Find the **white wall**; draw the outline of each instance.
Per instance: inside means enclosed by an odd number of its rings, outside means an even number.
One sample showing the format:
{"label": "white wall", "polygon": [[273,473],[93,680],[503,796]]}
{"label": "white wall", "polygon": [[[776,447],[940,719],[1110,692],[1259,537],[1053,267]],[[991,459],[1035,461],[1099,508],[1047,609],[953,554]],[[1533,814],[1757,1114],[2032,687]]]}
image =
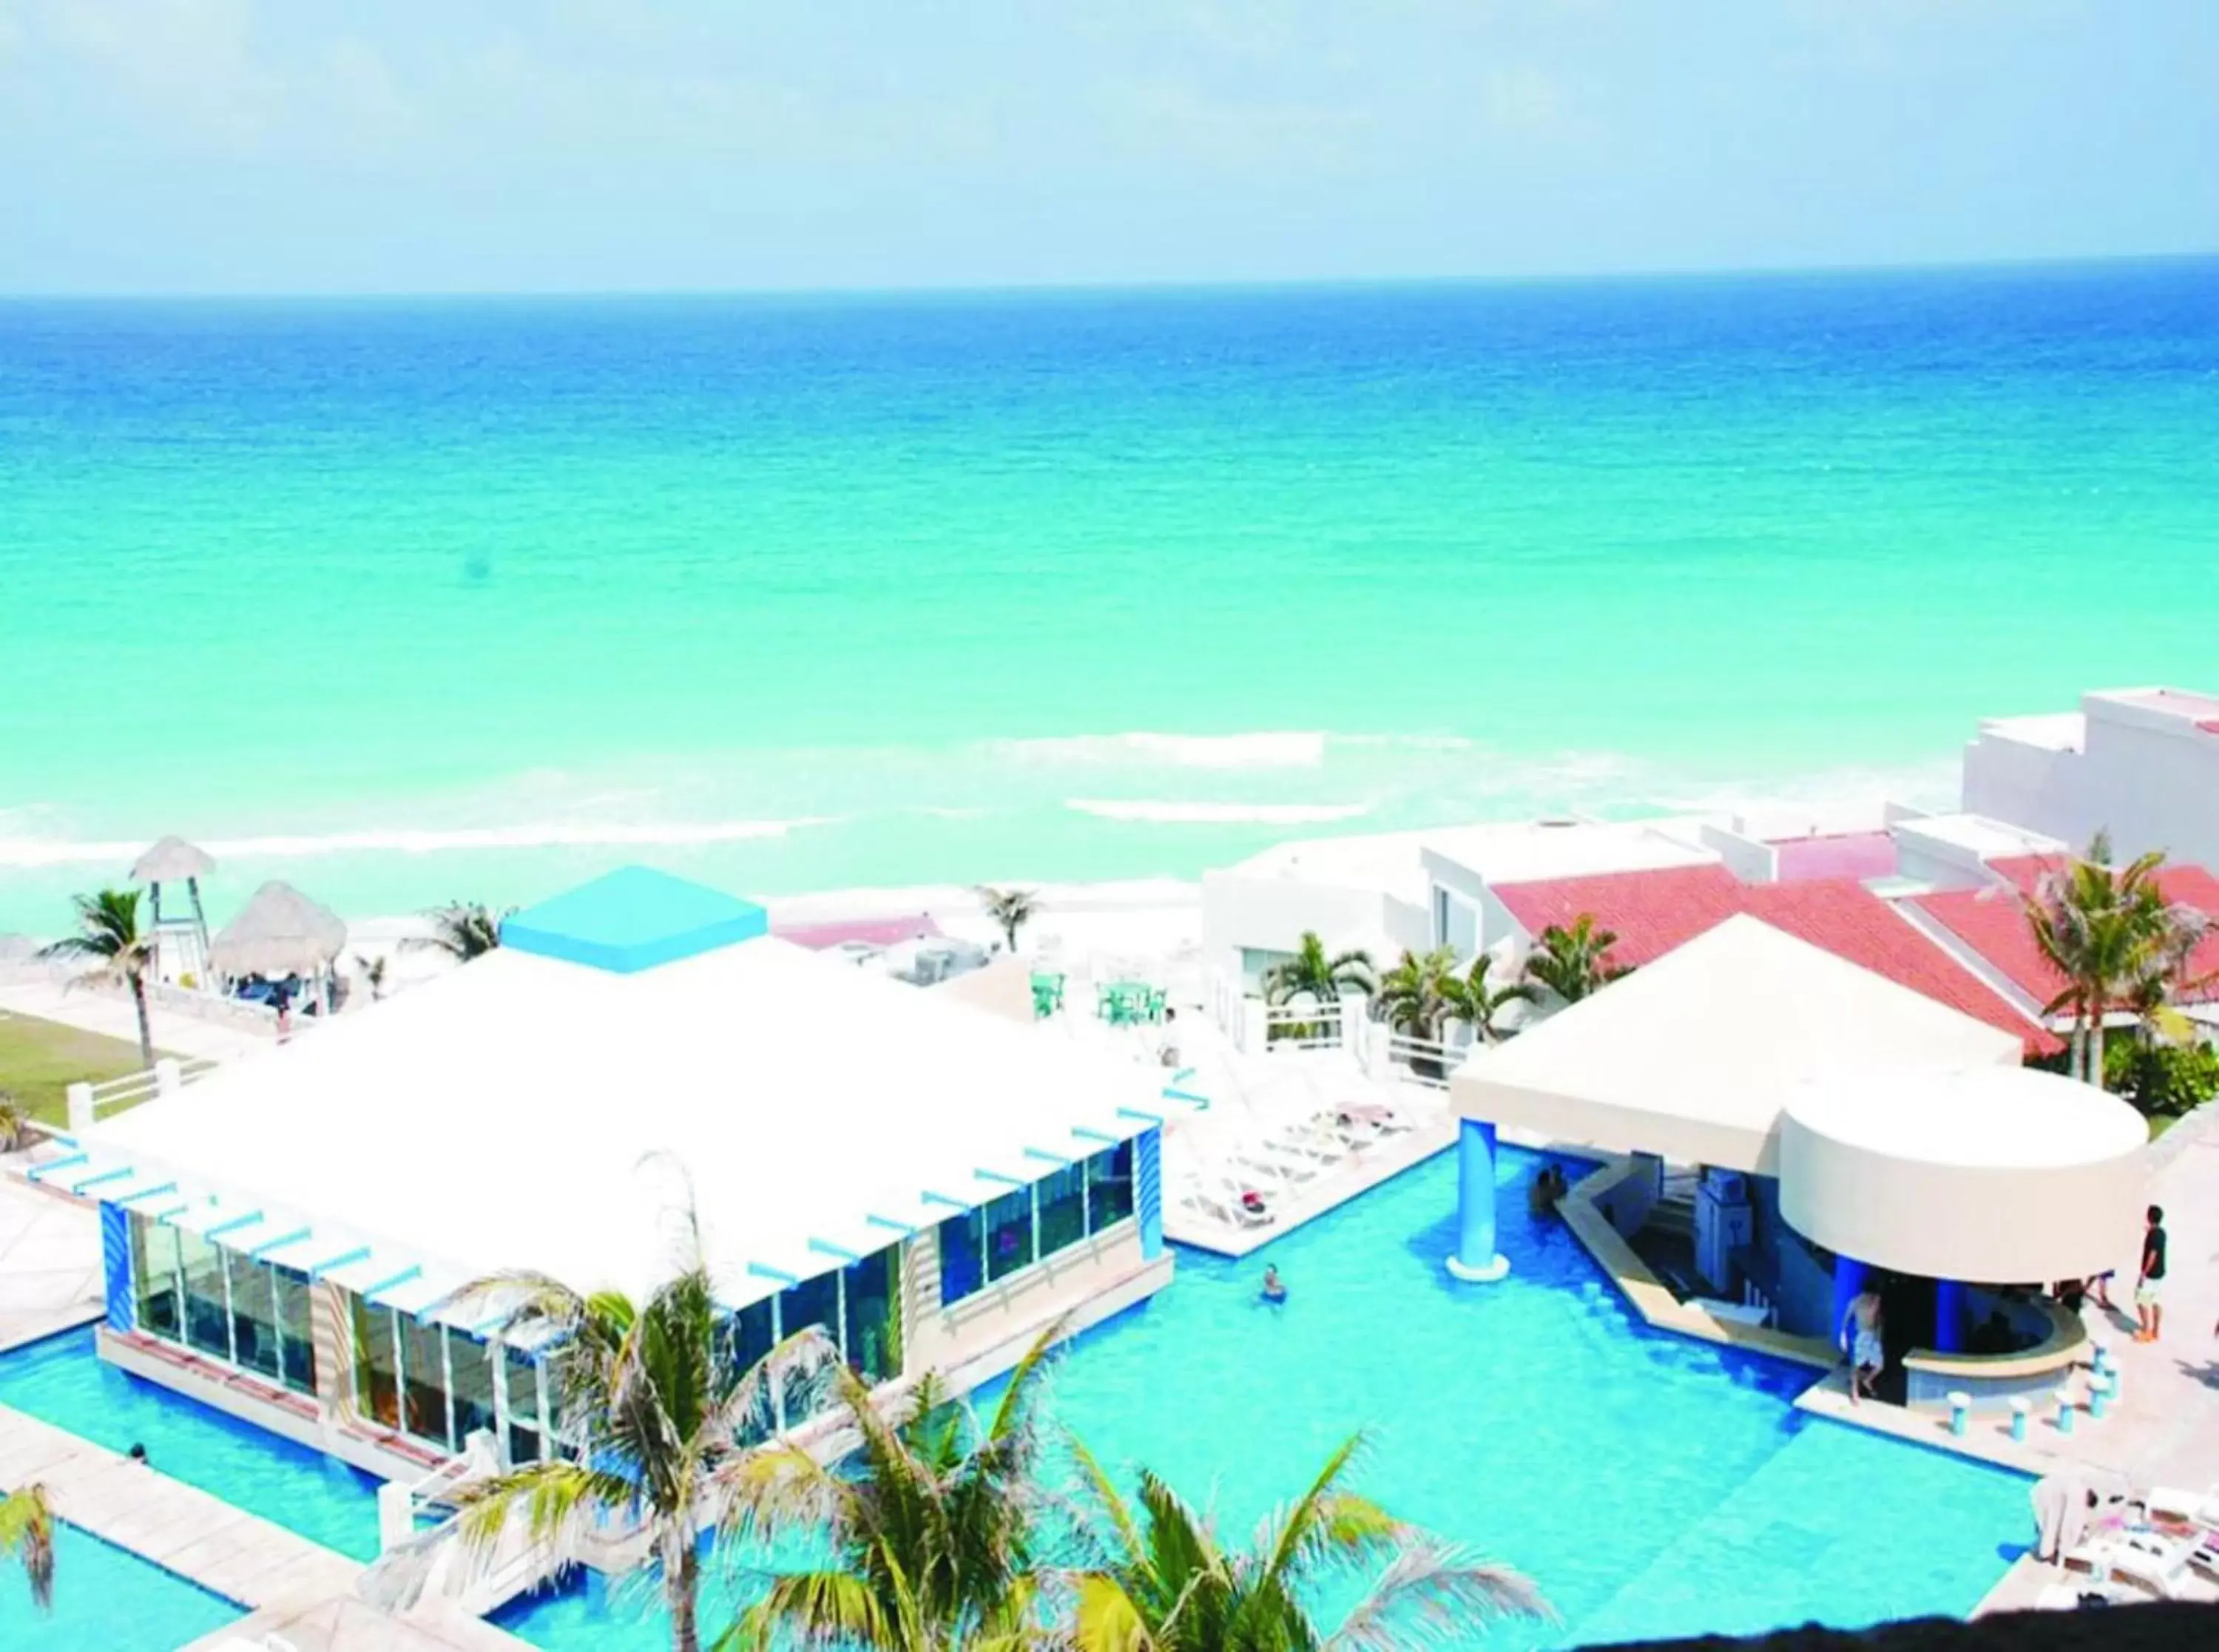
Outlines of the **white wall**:
{"label": "white wall", "polygon": [[1403,949],[1422,951],[1430,944],[1431,916],[1423,908],[1373,889],[1321,884],[1283,878],[1257,878],[1224,870],[1204,873],[1203,934],[1205,960],[1232,978],[1242,973],[1244,951],[1290,955],[1297,950],[1305,930],[1317,933],[1329,953],[1352,948],[1367,950],[1382,966],[1390,966]]}
{"label": "white wall", "polygon": [[1777,851],[1770,845],[1757,839],[1706,822],[1699,825],[1696,832],[1701,846],[1719,854],[1728,868],[1744,883],[1768,884],[1777,881]]}
{"label": "white wall", "polygon": [[1965,808],[2081,846],[2099,829],[2109,832],[2116,853],[2126,858],[2155,848],[2176,860],[2219,866],[2219,736],[2198,729],[2191,717],[2092,695],[2085,701],[2085,749],[2080,753],[2051,750],[1986,732],[1967,747],[1962,767]]}

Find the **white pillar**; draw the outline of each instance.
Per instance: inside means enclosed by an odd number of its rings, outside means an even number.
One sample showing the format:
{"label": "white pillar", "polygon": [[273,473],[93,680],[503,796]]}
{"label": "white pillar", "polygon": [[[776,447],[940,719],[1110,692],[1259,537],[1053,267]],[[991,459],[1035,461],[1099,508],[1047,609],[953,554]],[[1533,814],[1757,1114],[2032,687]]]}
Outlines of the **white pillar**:
{"label": "white pillar", "polygon": [[381,1555],[410,1540],[414,1535],[413,1500],[409,1486],[396,1481],[388,1481],[378,1485],[376,1498]]}
{"label": "white pillar", "polygon": [[154,1075],[156,1093],[161,1096],[174,1096],[182,1087],[182,1076],[180,1065],[175,1058],[163,1057],[154,1062],[152,1071]]}
{"label": "white pillar", "polygon": [[1342,1047],[1361,1065],[1364,1063],[1369,1034],[1371,1030],[1368,998],[1361,993],[1344,992],[1339,1001],[1339,1036]]}
{"label": "white pillar", "polygon": [[1240,1027],[1236,1043],[1240,1051],[1246,1054],[1259,1054],[1264,1052],[1266,1043],[1266,1005],[1261,997],[1250,997],[1242,998]]}
{"label": "white pillar", "polygon": [[87,1128],[94,1123],[94,1108],[91,1087],[89,1083],[76,1082],[67,1084],[65,1091],[67,1127],[74,1133]]}

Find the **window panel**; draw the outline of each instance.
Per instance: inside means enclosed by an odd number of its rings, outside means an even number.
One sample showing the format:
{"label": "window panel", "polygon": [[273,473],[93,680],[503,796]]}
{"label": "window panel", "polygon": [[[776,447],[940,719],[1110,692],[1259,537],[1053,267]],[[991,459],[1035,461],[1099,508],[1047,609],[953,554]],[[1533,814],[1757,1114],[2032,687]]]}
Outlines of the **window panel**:
{"label": "window panel", "polygon": [[242,1368],[274,1379],[280,1374],[280,1357],[276,1303],[269,1267],[237,1251],[224,1251],[223,1255],[229,1280],[234,1362]]}
{"label": "window panel", "polygon": [[[822,1328],[837,1348],[840,1329],[838,1273],[826,1273],[788,1288],[780,1297],[780,1324],[782,1335],[790,1338],[803,1328],[814,1326]],[[811,1384],[811,1391],[805,1396],[797,1390],[780,1395],[780,1407],[784,1425],[789,1425],[822,1408],[829,1398],[823,1386]]]}
{"label": "window panel", "polygon": [[940,1300],[942,1307],[950,1306],[976,1293],[985,1282],[985,1212],[974,1209],[952,1216],[937,1224],[937,1238],[940,1264]]}
{"label": "window panel", "polygon": [[453,1449],[449,1429],[444,1361],[444,1335],[440,1327],[420,1324],[413,1314],[397,1314],[401,1340],[402,1368],[402,1425],[406,1432],[428,1442]]}
{"label": "window panel", "polygon": [[537,1368],[531,1357],[513,1348],[504,1350],[500,1363],[508,1422],[507,1450],[510,1464],[519,1466],[539,1460],[543,1450],[538,1405],[538,1382]]}
{"label": "window panel", "polygon": [[177,1251],[176,1230],[135,1211],[127,1214],[134,1291],[136,1326],[148,1334],[171,1340],[182,1339],[181,1313],[177,1276]]}
{"label": "window panel", "polygon": [[1085,1199],[1085,1170],[1083,1163],[1060,1169],[1037,1184],[1041,1256],[1049,1256],[1082,1239],[1086,1233]]}
{"label": "window panel", "polygon": [[891,1246],[848,1266],[843,1282],[845,1358],[851,1368],[874,1383],[899,1374],[900,1360],[895,1287],[898,1246]]}
{"label": "window panel", "polygon": [[1029,1185],[992,1200],[985,1208],[987,1276],[990,1281],[999,1280],[1030,1264],[1035,1259],[1032,1199],[1033,1189]]}
{"label": "window panel", "polygon": [[462,1449],[471,1432],[494,1430],[496,1425],[494,1395],[494,1370],[488,1345],[463,1332],[449,1328],[447,1337],[453,1405],[453,1438],[457,1450]]}
{"label": "window panel", "polygon": [[394,1314],[388,1308],[364,1302],[354,1299],[355,1340],[357,1353],[356,1392],[357,1410],[385,1426],[396,1429],[400,1426],[399,1382]]}
{"label": "window panel", "polygon": [[313,1293],[307,1274],[282,1265],[273,1268],[278,1312],[277,1325],[281,1347],[283,1382],[289,1390],[313,1394],[316,1390],[316,1364],[314,1336]]}
{"label": "window panel", "polygon": [[176,1228],[184,1284],[186,1341],[190,1347],[227,1361],[232,1358],[230,1316],[226,1297],[224,1259],[217,1247],[196,1233]]}
{"label": "window panel", "polygon": [[1133,1215],[1134,1208],[1133,1184],[1133,1143],[1128,1140],[1090,1157],[1085,1162],[1088,1187],[1088,1220],[1090,1232],[1097,1233]]}

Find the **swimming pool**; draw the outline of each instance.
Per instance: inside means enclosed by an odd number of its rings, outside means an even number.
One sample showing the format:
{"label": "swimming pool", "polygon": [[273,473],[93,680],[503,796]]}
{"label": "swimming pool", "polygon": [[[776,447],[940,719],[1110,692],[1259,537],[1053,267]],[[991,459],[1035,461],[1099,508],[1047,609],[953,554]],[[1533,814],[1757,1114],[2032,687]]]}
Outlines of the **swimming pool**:
{"label": "swimming pool", "polygon": [[375,1559],[378,1543],[375,1478],[109,1365],[97,1357],[91,1328],[51,1338],[0,1357],[0,1402],[118,1452],[143,1443],[153,1468],[354,1559]]}
{"label": "swimming pool", "polygon": [[[1373,1451],[1359,1484],[1394,1511],[1530,1574],[1562,1615],[1557,1624],[1506,1626],[1486,1637],[1489,1648],[1525,1649],[1703,1632],[1747,1633],[1812,1620],[1845,1626],[1922,1613],[1965,1614],[2000,1576],[2030,1525],[2025,1480],[1793,1411],[1808,1371],[1650,1331],[1632,1315],[1561,1225],[1511,1216],[1500,1236],[1514,1272],[1496,1286],[1456,1284],[1441,1265],[1454,1245],[1455,1156],[1439,1156],[1238,1264],[1184,1251],[1173,1288],[1083,1337],[1054,1376],[1051,1407],[1110,1465],[1145,1462],[1197,1503],[1215,1500],[1223,1531],[1243,1539],[1267,1509],[1306,1485],[1333,1444],[1360,1426],[1372,1430]],[[502,1624],[549,1652],[618,1652],[668,1645],[643,1591],[620,1590],[614,1606],[575,1587],[513,1610]],[[1291,1291],[1284,1308],[1261,1304],[1255,1286],[1265,1260],[1277,1264]],[[1535,1159],[1505,1151],[1498,1175],[1522,1185]]]}
{"label": "swimming pool", "polygon": [[242,1616],[242,1608],[66,1524],[56,1524],[56,1584],[53,1612],[41,1614],[34,1607],[20,1568],[11,1562],[0,1567],[0,1645],[11,1652],[166,1652],[216,1630]]}

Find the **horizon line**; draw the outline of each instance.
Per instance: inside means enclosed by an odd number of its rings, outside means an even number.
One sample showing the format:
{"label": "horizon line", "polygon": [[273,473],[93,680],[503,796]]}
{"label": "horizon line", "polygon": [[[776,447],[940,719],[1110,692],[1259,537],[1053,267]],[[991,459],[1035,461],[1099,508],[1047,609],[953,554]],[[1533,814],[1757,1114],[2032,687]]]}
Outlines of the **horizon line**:
{"label": "horizon line", "polygon": [[2219,260],[2219,245],[2200,250],[1833,263],[1731,265],[1662,265],[1619,270],[1499,274],[1177,277],[1123,279],[734,286],[348,288],[286,289],[0,289],[0,305],[117,302],[294,302],[782,298],[873,298],[1269,291],[1397,288],[1519,287],[1697,280],[1772,280],[1812,276],[1930,273],[2197,263]]}

